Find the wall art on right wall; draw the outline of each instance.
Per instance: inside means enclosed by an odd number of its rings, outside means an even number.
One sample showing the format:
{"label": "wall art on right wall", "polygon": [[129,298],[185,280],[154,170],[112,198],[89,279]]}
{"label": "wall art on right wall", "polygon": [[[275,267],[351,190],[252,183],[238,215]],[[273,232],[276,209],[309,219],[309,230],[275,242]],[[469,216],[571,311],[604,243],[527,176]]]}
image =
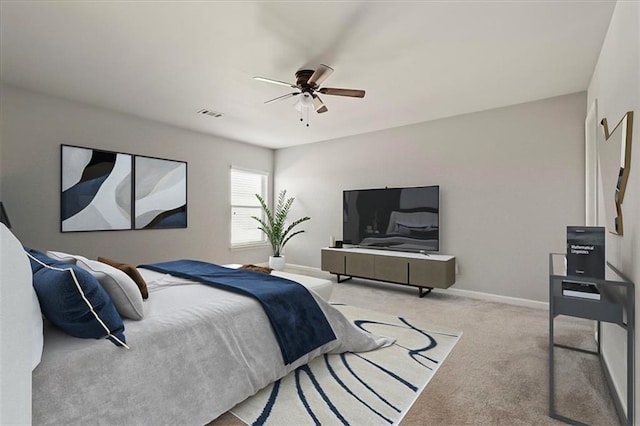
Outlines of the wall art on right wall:
{"label": "wall art on right wall", "polygon": [[598,145],[598,175],[599,185],[602,189],[606,229],[613,234],[623,235],[623,221],[622,206],[629,175],[631,162],[631,155],[633,120],[634,111],[628,111],[610,132],[606,117],[600,121],[604,129],[604,139],[600,139]]}

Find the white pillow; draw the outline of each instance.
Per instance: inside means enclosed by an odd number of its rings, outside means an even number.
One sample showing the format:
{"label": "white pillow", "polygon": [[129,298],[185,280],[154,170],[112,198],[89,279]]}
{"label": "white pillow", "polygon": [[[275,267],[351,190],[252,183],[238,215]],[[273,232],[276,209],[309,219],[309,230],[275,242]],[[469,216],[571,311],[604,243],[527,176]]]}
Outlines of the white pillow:
{"label": "white pillow", "polygon": [[5,224],[0,222],[0,358],[0,371],[2,386],[0,393],[0,424],[11,419],[13,424],[31,424],[31,410],[26,408],[31,407],[32,369],[32,361],[41,355],[32,352],[41,352],[32,341],[32,287],[32,272],[29,261],[22,244],[8,229]]}
{"label": "white pillow", "polygon": [[58,261],[69,264],[76,264],[77,257],[78,258],[84,257],[55,251],[48,251],[47,250],[46,255],[51,258]]}
{"label": "white pillow", "polygon": [[81,256],[75,256],[77,266],[87,271],[94,276],[110,296],[119,314],[124,317],[136,320],[142,320],[144,315],[142,296],[138,287],[134,281],[124,272],[104,263],[87,259]]}
{"label": "white pillow", "polygon": [[43,322],[41,310],[38,297],[32,285],[32,371],[38,366],[41,361],[44,343],[43,330]]}

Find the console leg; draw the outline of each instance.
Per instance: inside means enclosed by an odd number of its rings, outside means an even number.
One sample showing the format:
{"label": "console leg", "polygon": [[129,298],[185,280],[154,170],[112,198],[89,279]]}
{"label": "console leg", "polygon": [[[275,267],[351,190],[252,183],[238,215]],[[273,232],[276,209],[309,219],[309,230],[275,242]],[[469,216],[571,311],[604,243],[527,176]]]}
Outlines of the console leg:
{"label": "console leg", "polygon": [[337,282],[340,283],[353,279],[352,278],[351,276],[348,276],[348,278],[340,279],[341,275],[340,274],[336,274],[337,276]]}
{"label": "console leg", "polygon": [[427,287],[425,292],[424,290],[426,289],[423,287],[419,287],[418,289],[419,293],[419,297],[422,298],[426,295],[430,293],[432,291],[432,287]]}

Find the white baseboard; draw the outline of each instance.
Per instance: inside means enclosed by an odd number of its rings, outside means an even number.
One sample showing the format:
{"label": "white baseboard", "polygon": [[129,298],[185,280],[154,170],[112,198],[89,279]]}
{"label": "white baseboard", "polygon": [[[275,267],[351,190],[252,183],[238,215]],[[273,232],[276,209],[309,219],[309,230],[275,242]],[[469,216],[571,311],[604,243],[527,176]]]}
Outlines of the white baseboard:
{"label": "white baseboard", "polygon": [[549,306],[548,302],[542,302],[528,299],[512,297],[488,293],[473,291],[469,290],[449,288],[450,289],[435,289],[432,291],[443,292],[447,292],[454,295],[492,302],[503,303],[518,306],[548,310]]}
{"label": "white baseboard", "polygon": [[[507,304],[538,309],[548,310],[549,306],[548,302],[541,302],[528,299],[505,296],[495,294],[473,291],[469,290],[449,288],[450,289],[435,289],[432,291],[447,293],[458,296],[466,297],[474,299]],[[329,273],[318,268],[286,263],[286,270],[295,273],[296,271],[324,278],[329,278],[332,274]]]}
{"label": "white baseboard", "polygon": [[319,268],[287,263],[285,267],[286,270],[293,273],[299,272],[319,277],[320,278],[324,278],[329,279],[332,275],[331,273],[324,271]]}

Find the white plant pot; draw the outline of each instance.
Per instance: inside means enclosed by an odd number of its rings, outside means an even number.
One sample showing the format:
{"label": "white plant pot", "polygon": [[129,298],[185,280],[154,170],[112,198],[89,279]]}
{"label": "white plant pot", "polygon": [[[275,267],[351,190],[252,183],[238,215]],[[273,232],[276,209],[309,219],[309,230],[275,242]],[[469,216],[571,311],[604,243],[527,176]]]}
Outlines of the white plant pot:
{"label": "white plant pot", "polygon": [[285,266],[285,257],[283,256],[270,256],[269,259],[269,267],[277,271],[283,271]]}

